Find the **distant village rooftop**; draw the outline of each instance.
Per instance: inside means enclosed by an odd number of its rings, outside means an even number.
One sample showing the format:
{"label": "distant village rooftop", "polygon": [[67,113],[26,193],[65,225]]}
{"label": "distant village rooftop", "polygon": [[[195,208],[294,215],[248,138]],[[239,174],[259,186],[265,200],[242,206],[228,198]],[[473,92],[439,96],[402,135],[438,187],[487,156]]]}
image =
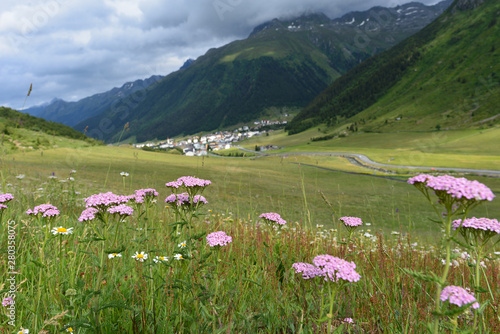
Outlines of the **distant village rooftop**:
{"label": "distant village rooftop", "polygon": [[143,143],[139,144],[134,144],[134,147],[139,148],[147,147],[151,149],[162,150],[168,150],[176,148],[180,148],[185,156],[200,156],[207,155],[209,151],[216,151],[224,149],[230,149],[233,143],[237,142],[260,135],[264,134],[268,131],[260,129],[263,127],[273,125],[286,125],[288,121],[277,121],[262,120],[254,122],[255,127],[243,126],[231,131],[221,131],[200,136],[193,136],[177,142],[173,139],[168,139],[164,141]]}

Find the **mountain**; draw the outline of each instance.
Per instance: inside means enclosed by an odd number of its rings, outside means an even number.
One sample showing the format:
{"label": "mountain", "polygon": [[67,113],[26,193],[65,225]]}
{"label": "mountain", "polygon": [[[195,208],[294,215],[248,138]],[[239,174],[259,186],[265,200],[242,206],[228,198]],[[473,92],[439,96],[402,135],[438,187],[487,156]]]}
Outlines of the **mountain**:
{"label": "mountain", "polygon": [[85,119],[96,115],[113,106],[114,103],[136,92],[146,88],[158,81],[161,80],[162,76],[153,76],[143,80],[137,80],[133,82],[124,83],[120,88],[114,88],[106,92],[93,95],[75,102],[67,102],[61,99],[54,99],[49,103],[29,108],[25,110],[26,113],[52,121],[55,121],[66,125],[73,126]]}
{"label": "mountain", "polygon": [[189,59],[184,62],[184,63],[180,68],[181,70],[184,69],[188,68],[195,60],[191,58],[189,58]]}
{"label": "mountain", "polygon": [[500,26],[497,18],[500,11],[500,2],[493,0],[456,0],[439,18],[416,34],[389,50],[375,56],[354,68],[327,88],[294,118],[287,126],[288,134],[294,134],[322,123],[337,127],[344,125],[363,131],[386,131],[458,129],[491,125],[500,120],[498,109],[500,101],[500,38]]}
{"label": "mountain", "polygon": [[[55,136],[60,136],[68,138],[83,140],[94,143],[97,141],[88,137],[84,134],[68,126],[29,115],[29,114],[20,112],[6,107],[0,107],[0,131],[2,144],[4,136],[9,136],[18,128],[45,133]],[[19,135],[17,139],[22,138]]]}
{"label": "mountain", "polygon": [[413,3],[389,9],[377,7],[365,12],[350,13],[339,19],[332,20],[323,14],[311,13],[292,19],[276,19],[256,27],[249,37],[209,51],[185,68],[170,74],[157,84],[145,90],[140,102],[125,98],[119,103],[100,114],[77,124],[75,128],[81,131],[88,128],[89,134],[110,142],[119,140],[126,122],[130,125],[123,139],[134,137],[139,141],[214,130],[258,119],[264,110],[271,107],[304,107],[338,77],[369,57],[388,48],[419,30],[436,18],[450,1],[433,6],[426,6],[419,3]]}

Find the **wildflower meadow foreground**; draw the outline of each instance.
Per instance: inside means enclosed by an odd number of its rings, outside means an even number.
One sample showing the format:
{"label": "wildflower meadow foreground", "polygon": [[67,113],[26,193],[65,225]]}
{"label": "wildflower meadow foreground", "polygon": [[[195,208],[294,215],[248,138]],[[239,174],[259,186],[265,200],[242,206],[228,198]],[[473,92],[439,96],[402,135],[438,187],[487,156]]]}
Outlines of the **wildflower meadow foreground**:
{"label": "wildflower meadow foreground", "polygon": [[412,185],[426,197],[437,214],[432,218],[442,229],[441,243],[424,244],[409,234],[373,235],[366,231],[361,217],[335,217],[337,228],[308,227],[287,221],[286,212],[268,212],[242,219],[213,212],[209,209],[210,199],[202,195],[212,182],[187,175],[167,183],[164,189],[145,188],[128,195],[120,195],[110,192],[82,195],[73,187],[62,191],[55,186],[52,191],[36,197],[18,191],[0,193],[1,250],[2,248],[0,333],[394,333],[500,333],[500,277],[498,253],[493,251],[499,240],[500,224],[496,219],[469,216],[470,210],[495,197],[488,187],[478,182],[446,175],[436,176],[423,174],[410,178],[408,188]]}

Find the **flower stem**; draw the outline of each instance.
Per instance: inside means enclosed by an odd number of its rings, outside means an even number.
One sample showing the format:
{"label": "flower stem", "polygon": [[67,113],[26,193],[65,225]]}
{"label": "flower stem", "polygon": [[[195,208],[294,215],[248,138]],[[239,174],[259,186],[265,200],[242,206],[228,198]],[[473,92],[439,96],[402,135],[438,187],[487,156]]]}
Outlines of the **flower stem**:
{"label": "flower stem", "polygon": [[59,284],[61,287],[62,282],[61,281],[61,270],[62,252],[62,234],[60,234],[59,237],[59,259],[58,272]]}
{"label": "flower stem", "polygon": [[[482,244],[480,247],[478,244],[476,252],[477,254],[476,258],[475,275],[474,279],[475,289],[474,289],[476,293],[475,296],[476,300],[479,302],[479,298],[478,290],[480,286],[480,263],[482,255]],[[474,309],[474,315],[473,332],[475,332],[477,327],[478,320],[479,314],[478,309]]]}
{"label": "flower stem", "polygon": [[[451,237],[450,239],[452,219],[451,214],[451,208],[448,208],[447,220],[445,224],[445,244],[446,254],[445,267],[441,277],[440,281],[436,283],[437,287],[436,292],[436,306],[435,311],[440,314],[441,309],[440,294],[441,296],[442,289],[446,281],[449,272],[451,259]],[[434,322],[433,333],[438,334],[439,330],[439,316],[437,314]]]}
{"label": "flower stem", "polygon": [[331,333],[332,326],[331,325],[332,320],[333,316],[333,310],[334,298],[336,294],[337,290],[337,286],[334,287],[332,291],[330,284],[329,286],[330,296],[330,305],[328,317],[329,318],[328,325],[328,333]]}
{"label": "flower stem", "polygon": [[452,322],[453,326],[453,330],[452,334],[455,334],[458,326],[458,315],[455,315],[453,318]]}
{"label": "flower stem", "polygon": [[122,219],[121,220],[121,216],[116,223],[115,236],[111,247],[113,248],[115,245],[117,238],[119,225]]}
{"label": "flower stem", "polygon": [[219,261],[218,263],[219,255],[219,250],[217,250],[215,251],[216,255],[216,260],[215,258],[216,263],[215,278],[215,282],[216,284],[214,297],[213,302],[214,314],[213,327],[213,331],[215,334],[216,330],[216,319],[217,321],[216,301],[218,292],[219,284],[218,273]]}

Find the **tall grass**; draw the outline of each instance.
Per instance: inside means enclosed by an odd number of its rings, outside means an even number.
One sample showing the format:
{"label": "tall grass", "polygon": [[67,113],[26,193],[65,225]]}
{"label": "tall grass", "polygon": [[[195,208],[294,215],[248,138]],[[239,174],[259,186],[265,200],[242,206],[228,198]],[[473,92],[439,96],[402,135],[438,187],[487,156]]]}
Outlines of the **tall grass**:
{"label": "tall grass", "polygon": [[[3,213],[0,246],[3,252],[0,268],[2,285],[0,294],[4,297],[10,292],[7,280],[11,271],[7,261],[8,224],[15,226],[16,298],[14,327],[3,314],[0,330],[10,333],[23,327],[35,333],[49,333],[71,329],[77,333],[323,333],[334,331],[340,333],[423,333],[434,318],[432,312],[435,303],[436,285],[433,281],[416,280],[410,272],[440,273],[444,256],[440,248],[427,243],[408,233],[377,233],[364,229],[353,234],[351,239],[337,222],[325,228],[312,223],[302,224],[289,219],[286,212],[279,212],[289,223],[279,231],[268,227],[255,215],[237,216],[232,202],[226,202],[226,210],[210,210],[210,205],[195,208],[188,224],[163,202],[168,191],[162,186],[157,202],[148,207],[136,205],[132,216],[120,220],[114,219],[79,223],[78,218],[85,206],[82,198],[92,195],[99,186],[92,187],[78,181],[77,172],[75,181],[60,182],[54,178],[45,184],[33,184],[25,179],[15,180],[20,186],[7,186],[15,198]],[[362,279],[339,290],[332,306],[327,300],[328,283],[320,279],[305,280],[291,269],[294,262],[307,262],[319,254],[327,254],[355,262]],[[500,275],[498,257],[489,253],[482,271],[489,285],[490,303],[482,311],[487,333],[500,332],[500,321],[498,310]],[[463,254],[466,250],[457,244],[452,251],[457,262],[450,267],[447,280],[451,284],[472,287],[475,267]],[[36,219],[25,214],[26,210],[42,203],[50,203],[60,208],[61,214],[53,219]],[[215,249],[208,246],[204,236],[214,231],[225,231],[233,240],[229,245]],[[460,329],[472,328],[473,314],[466,311],[456,324]],[[212,183],[203,194],[209,202],[215,200],[212,188],[221,187],[227,190],[227,184]],[[53,236],[47,229],[60,226],[73,229],[73,234]],[[375,213],[383,198],[372,206],[374,222],[385,216],[383,212]],[[147,260],[141,262],[132,257],[141,252],[147,253]],[[441,329],[445,332],[453,330],[444,316]],[[304,206],[309,209],[309,195],[302,189]],[[256,213],[268,212],[257,204],[251,203]],[[156,256],[167,257],[168,261],[153,262]],[[117,175],[117,188],[122,190],[121,177]],[[335,200],[323,195],[334,209]],[[107,231],[99,236],[94,230]],[[108,257],[117,252],[122,257]],[[181,260],[174,259],[177,254],[182,256]]]}

